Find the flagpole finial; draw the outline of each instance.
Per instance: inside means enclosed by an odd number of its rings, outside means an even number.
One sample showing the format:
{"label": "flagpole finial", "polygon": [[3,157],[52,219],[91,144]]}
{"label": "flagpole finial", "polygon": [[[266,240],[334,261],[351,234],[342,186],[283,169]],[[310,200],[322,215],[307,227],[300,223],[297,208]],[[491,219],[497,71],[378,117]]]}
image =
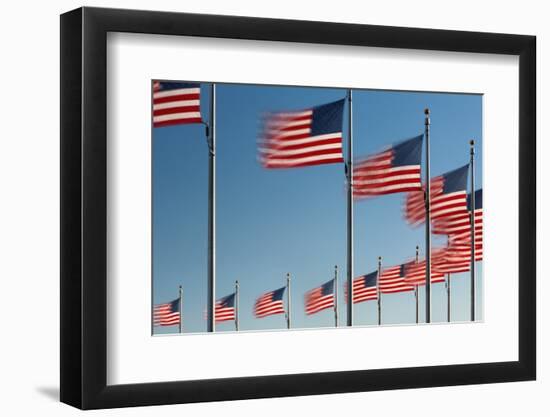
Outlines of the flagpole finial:
{"label": "flagpole finial", "polygon": [[424,110],[424,114],[427,116],[431,115],[430,114],[430,110],[429,108],[425,108]]}

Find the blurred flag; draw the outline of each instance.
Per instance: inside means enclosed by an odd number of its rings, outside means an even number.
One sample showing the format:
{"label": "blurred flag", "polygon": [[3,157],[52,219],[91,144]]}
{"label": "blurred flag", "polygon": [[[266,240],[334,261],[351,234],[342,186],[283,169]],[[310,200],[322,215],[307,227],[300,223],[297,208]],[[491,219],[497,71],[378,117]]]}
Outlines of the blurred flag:
{"label": "blurred flag", "polygon": [[368,157],[363,160],[357,161],[354,165],[354,185],[353,190],[354,198],[357,199],[380,195],[402,192],[417,191],[422,191],[421,176],[421,161],[422,153],[423,135],[420,135],[399,143],[380,153]]}
{"label": "blurred flag", "polygon": [[[375,300],[379,297],[376,296],[378,291],[377,286],[378,272],[377,271],[358,277],[353,280],[353,303],[359,303],[364,301]],[[345,297],[347,301],[347,281],[345,284]]]}
{"label": "blurred flag", "polygon": [[307,315],[311,315],[325,309],[334,307],[335,303],[334,285],[334,281],[333,279],[316,288],[307,292],[305,295],[305,310]]}
{"label": "blurred flag", "polygon": [[[404,279],[406,283],[413,285],[426,285],[426,260],[422,260],[417,262],[413,261],[405,264],[405,274]],[[431,283],[437,283],[444,282],[445,278],[444,274],[435,267],[433,263],[434,258],[439,251],[432,249],[432,253],[431,274]]]}
{"label": "blurred flag", "polygon": [[153,81],[153,127],[160,127],[181,124],[202,123],[200,111],[200,84],[196,83],[166,82],[162,81]]}
{"label": "blurred flag", "polygon": [[410,291],[414,290],[414,286],[406,282],[404,278],[405,276],[405,264],[397,266],[386,268],[381,271],[379,283],[380,293],[396,293],[401,292]]}
{"label": "blurred flag", "polygon": [[[462,167],[431,179],[430,188],[430,206],[432,223],[442,218],[462,213],[467,211],[467,193],[466,193],[469,165],[466,165]],[[407,193],[405,205],[405,218],[410,224],[419,225],[425,221],[425,210],[424,191],[417,191]]]}
{"label": "blurred flag", "polygon": [[260,141],[259,158],[265,168],[287,168],[343,162],[342,145],[342,126],[344,99],[338,101],[300,111],[272,113],[267,116],[264,122],[263,133]]}
{"label": "blurred flag", "polygon": [[285,313],[283,302],[283,297],[286,287],[283,287],[276,290],[268,292],[260,296],[256,301],[254,308],[254,313],[257,318],[260,318],[272,315],[281,314]]}
{"label": "blurred flag", "polygon": [[449,244],[442,251],[432,258],[432,268],[435,270],[444,274],[467,272],[470,270],[470,249],[469,245],[455,244]]}
{"label": "blurred flag", "polygon": [[216,323],[226,321],[235,320],[236,316],[235,305],[235,293],[233,293],[220,299],[216,301],[215,310],[215,319]]}
{"label": "blurred flag", "polygon": [[[442,218],[438,219],[433,222],[433,233],[436,234],[459,235],[470,234],[471,193],[467,196],[467,210]],[[475,218],[476,236],[478,231],[479,231],[481,235],[483,219],[482,200],[482,189],[480,189],[475,191],[475,210],[474,214]]]}
{"label": "blurred flag", "polygon": [[168,326],[180,324],[180,297],[170,302],[161,304],[154,305],[153,312],[153,321],[155,326]]}

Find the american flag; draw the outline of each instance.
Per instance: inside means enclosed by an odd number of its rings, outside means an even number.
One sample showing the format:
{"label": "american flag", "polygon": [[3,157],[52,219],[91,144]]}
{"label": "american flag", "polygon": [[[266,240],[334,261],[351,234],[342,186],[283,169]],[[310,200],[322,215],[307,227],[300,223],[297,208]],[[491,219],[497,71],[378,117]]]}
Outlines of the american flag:
{"label": "american flag", "polygon": [[178,298],[170,302],[154,305],[153,312],[153,322],[155,326],[167,326],[176,325],[180,323],[180,299]]}
{"label": "american flag", "polygon": [[[364,301],[375,300],[379,297],[377,295],[378,291],[377,284],[378,276],[378,272],[376,271],[371,273],[358,277],[353,280],[353,303],[359,303]],[[347,299],[347,285],[346,287],[346,301]]]}
{"label": "american flag", "polygon": [[423,135],[420,135],[395,145],[380,153],[368,157],[363,160],[356,162],[354,166],[354,185],[353,190],[354,198],[357,199],[380,195],[402,192],[418,191],[422,191],[421,176],[421,163]]}
{"label": "american flag", "polygon": [[[467,210],[434,221],[432,230],[434,234],[459,235],[470,234],[471,193],[469,193],[467,199]],[[481,234],[483,223],[482,196],[482,189],[480,189],[475,191],[475,209],[474,213],[476,234]]]}
{"label": "american flag", "polygon": [[283,295],[285,291],[286,287],[283,287],[276,290],[268,292],[260,296],[256,301],[254,308],[254,313],[257,318],[261,318],[272,315],[281,314],[285,313],[283,302]]}
{"label": "american flag", "polygon": [[168,82],[162,81],[153,81],[153,127],[161,127],[179,124],[202,123],[200,111],[200,84],[196,83]]}
{"label": "american flag", "polygon": [[406,282],[404,278],[405,276],[405,264],[402,265],[386,268],[381,271],[379,282],[380,293],[394,293],[410,291],[414,290],[414,286]]}
{"label": "american flag", "polygon": [[437,255],[433,257],[432,268],[444,274],[451,273],[458,273],[470,271],[470,247],[465,245],[460,245],[450,244],[441,250]]}
{"label": "american flag", "polygon": [[[432,221],[462,213],[467,210],[467,195],[466,191],[469,165],[466,165],[462,167],[431,179],[430,186],[430,203],[431,217]],[[417,191],[407,193],[405,208],[405,218],[410,224],[419,225],[425,221],[425,204],[423,191]]]}
{"label": "american flag", "polygon": [[305,311],[307,315],[310,315],[318,312],[324,309],[330,308],[335,306],[334,280],[330,280],[319,287],[309,291],[305,295]]}
{"label": "american flag", "polygon": [[216,301],[215,310],[215,322],[221,322],[226,321],[235,320],[236,316],[235,305],[235,293],[233,293],[220,299]]}
{"label": "american flag", "polygon": [[[405,274],[404,279],[406,283],[413,285],[424,285],[426,282],[426,260],[422,260],[417,262],[413,261],[405,264]],[[445,278],[444,274],[434,267],[433,263],[430,264],[431,276],[431,283],[435,283],[444,282]],[[431,254],[435,255],[434,250]]]}
{"label": "american flag", "polygon": [[342,126],[344,99],[338,101],[300,111],[274,113],[267,116],[264,125],[263,133],[260,142],[259,158],[265,168],[287,168],[343,162],[342,145]]}

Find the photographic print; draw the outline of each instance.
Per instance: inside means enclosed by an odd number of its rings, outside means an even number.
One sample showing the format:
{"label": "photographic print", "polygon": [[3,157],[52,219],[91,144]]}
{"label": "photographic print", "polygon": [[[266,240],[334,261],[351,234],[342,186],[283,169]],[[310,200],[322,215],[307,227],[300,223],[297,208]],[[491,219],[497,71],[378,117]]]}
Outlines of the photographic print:
{"label": "photographic print", "polygon": [[374,326],[483,321],[482,94],[235,84],[173,80],[152,80],[152,209],[153,293],[151,323],[152,335],[321,328],[349,326]]}

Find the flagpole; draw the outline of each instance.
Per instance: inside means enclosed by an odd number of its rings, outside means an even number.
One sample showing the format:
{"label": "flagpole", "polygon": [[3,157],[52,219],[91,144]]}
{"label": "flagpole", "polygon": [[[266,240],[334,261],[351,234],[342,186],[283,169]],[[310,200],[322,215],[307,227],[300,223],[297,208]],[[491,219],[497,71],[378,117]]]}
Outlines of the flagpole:
{"label": "flagpole", "polygon": [[471,257],[470,261],[471,275],[471,321],[476,321],[476,285],[475,262],[475,177],[474,160],[475,150],[474,146],[475,144],[474,140],[470,140],[470,188],[471,192],[470,205],[470,226],[471,248]]}
{"label": "flagpole", "polygon": [[431,323],[431,234],[430,191],[430,111],[427,107],[425,110],[425,130],[426,146],[425,150],[426,154],[426,163],[425,180],[426,184],[425,197],[425,211],[426,215],[425,220],[425,232],[426,280],[425,290],[426,304],[426,323]]}
{"label": "flagpole", "polygon": [[183,320],[183,313],[182,315],[183,307],[183,290],[181,284],[179,287],[179,333],[182,333],[183,328],[182,324]]}
{"label": "flagpole", "polygon": [[291,295],[290,290],[291,290],[290,286],[290,282],[291,278],[290,277],[290,273],[287,273],[286,277],[287,301],[287,329],[291,329]]}
{"label": "flagpole", "polygon": [[447,275],[447,284],[446,282],[447,290],[447,321],[450,322],[451,320],[451,275],[449,272]]}
{"label": "flagpole", "polygon": [[[419,322],[419,287],[417,283],[415,286],[415,291],[416,317],[416,324],[420,323]],[[416,249],[416,253],[415,260],[416,264],[418,264],[419,256],[419,247],[417,244]]]}
{"label": "flagpole", "polygon": [[377,287],[377,299],[378,319],[378,325],[381,325],[381,302],[380,281],[381,269],[382,257],[378,256],[378,266]]}
{"label": "flagpole", "polygon": [[239,282],[237,279],[235,282],[235,330],[239,332]]}
{"label": "flagpole", "polygon": [[347,285],[348,289],[347,300],[347,326],[353,326],[353,271],[354,267],[353,262],[353,246],[354,242],[353,227],[353,123],[352,89],[348,89],[349,114],[348,121],[348,150],[346,171],[348,183],[347,208]]}
{"label": "flagpole", "polygon": [[208,127],[209,161],[209,191],[208,224],[208,272],[207,299],[208,303],[207,322],[207,332],[215,332],[214,308],[215,300],[215,245],[216,225],[215,220],[216,216],[215,211],[216,202],[215,198],[216,192],[216,165],[215,161],[216,141],[215,123],[216,115],[216,84],[212,82],[211,87],[210,118],[210,123]]}
{"label": "flagpole", "polygon": [[[335,266],[334,279],[333,289],[334,299],[334,311],[335,327],[338,327],[338,268],[336,264]],[[348,293],[349,295],[349,290]]]}

